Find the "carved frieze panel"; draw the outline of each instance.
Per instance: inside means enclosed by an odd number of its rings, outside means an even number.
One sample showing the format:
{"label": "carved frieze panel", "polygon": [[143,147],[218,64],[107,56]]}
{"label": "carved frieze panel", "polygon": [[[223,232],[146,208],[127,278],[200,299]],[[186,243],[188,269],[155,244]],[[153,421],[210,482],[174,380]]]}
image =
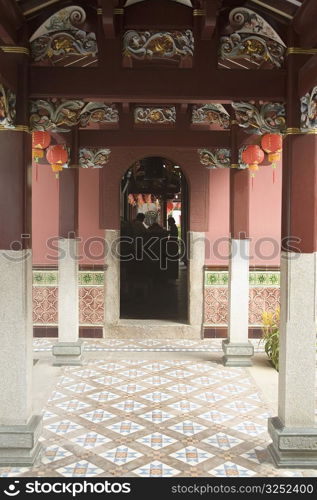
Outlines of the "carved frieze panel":
{"label": "carved frieze panel", "polygon": [[239,7],[232,10],[229,15],[229,27],[231,33],[220,38],[220,62],[226,62],[221,66],[250,69],[250,67],[267,69],[274,68],[281,68],[283,65],[286,47],[283,41],[276,32],[265,19],[255,12],[247,8]]}
{"label": "carved frieze panel", "polygon": [[80,167],[85,168],[102,168],[108,163],[111,151],[108,149],[102,148],[104,149],[90,148],[80,148],[79,153],[79,163]]}
{"label": "carved frieze panel", "polygon": [[225,129],[229,128],[230,124],[230,116],[226,109],[220,104],[205,104],[201,105],[193,105],[192,110],[192,124],[207,125],[213,128],[221,128]]}
{"label": "carved frieze panel", "polygon": [[240,127],[244,128],[246,133],[254,134],[275,133],[283,133],[286,125],[286,117],[285,106],[281,103],[265,103],[257,105],[252,102],[235,102],[231,104],[235,112],[235,117]]}
{"label": "carved frieze panel", "polygon": [[95,33],[86,31],[78,27],[86,21],[86,12],[79,6],[70,6],[58,11],[46,20],[33,35],[30,39],[31,55],[33,63],[38,65],[71,66],[87,66],[96,65],[98,49]]}
{"label": "carved frieze panel", "polygon": [[0,126],[6,128],[10,129],[11,128],[15,128],[16,112],[16,95],[9,89],[5,88],[3,84],[0,83]]}
{"label": "carved frieze panel", "polygon": [[130,58],[141,61],[158,60],[168,60],[178,62],[183,59],[192,58],[194,51],[194,38],[191,30],[179,31],[154,31],[150,30],[144,31],[129,30],[124,34],[123,43],[123,55]]}
{"label": "carved frieze panel", "polygon": [[231,164],[231,157],[229,149],[221,148],[216,148],[212,150],[206,149],[202,149],[198,150],[199,157],[200,163],[209,169],[222,168],[230,168]]}
{"label": "carved frieze panel", "polygon": [[175,124],[176,120],[176,108],[173,106],[136,106],[134,112],[134,120],[136,124],[140,123],[147,124],[158,124],[162,125],[169,124]]}
{"label": "carved frieze panel", "polygon": [[306,93],[301,99],[301,129],[304,131],[308,131],[313,129],[317,129],[317,86],[312,89],[311,93]]}
{"label": "carved frieze panel", "polygon": [[39,99],[30,101],[30,126],[31,130],[46,130],[62,132],[69,132],[73,126],[78,126],[82,128],[91,127],[97,124],[102,125],[112,123],[117,123],[119,120],[118,108],[114,105],[110,105],[99,102],[85,102],[81,100],[73,100],[53,99],[47,100]]}

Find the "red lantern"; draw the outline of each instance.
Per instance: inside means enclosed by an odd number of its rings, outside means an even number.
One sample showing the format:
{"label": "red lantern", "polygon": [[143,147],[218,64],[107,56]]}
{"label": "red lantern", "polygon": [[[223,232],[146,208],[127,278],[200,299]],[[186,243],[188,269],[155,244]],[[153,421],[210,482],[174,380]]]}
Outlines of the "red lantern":
{"label": "red lantern", "polygon": [[174,205],[172,201],[168,201],[167,204],[167,211],[168,213],[173,211],[174,207]]}
{"label": "red lantern", "polygon": [[62,170],[63,169],[63,165],[67,163],[68,159],[68,154],[67,150],[65,146],[60,144],[50,146],[47,151],[46,156],[47,160],[51,165],[53,172],[58,172]]}
{"label": "red lantern", "polygon": [[42,150],[47,148],[50,145],[51,141],[51,137],[49,133],[45,131],[36,131],[32,133],[32,148],[34,149],[38,149]]}
{"label": "red lantern", "polygon": [[249,170],[254,171],[258,170],[259,168],[259,164],[263,162],[264,158],[264,153],[261,148],[257,145],[249,145],[243,150],[242,155],[242,161],[246,164],[248,165]]}
{"label": "red lantern", "polygon": [[282,150],[282,136],[279,134],[266,134],[262,137],[261,144],[262,148],[268,155],[268,160],[272,163],[274,163],[280,160],[281,155],[280,154]]}

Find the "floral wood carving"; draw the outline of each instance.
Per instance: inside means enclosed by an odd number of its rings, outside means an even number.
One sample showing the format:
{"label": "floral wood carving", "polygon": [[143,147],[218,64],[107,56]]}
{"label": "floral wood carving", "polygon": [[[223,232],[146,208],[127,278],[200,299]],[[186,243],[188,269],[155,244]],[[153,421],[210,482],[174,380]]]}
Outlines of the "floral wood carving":
{"label": "floral wood carving", "polygon": [[33,63],[63,66],[83,66],[90,65],[97,62],[96,56],[98,51],[95,32],[87,32],[77,27],[86,21],[86,12],[79,6],[71,6],[60,10],[47,19],[33,35],[30,40],[31,48],[31,54]]}
{"label": "floral wood carving", "polygon": [[66,132],[70,131],[72,127],[77,125],[83,129],[90,125],[95,124],[117,123],[119,119],[119,115],[118,110],[115,105],[109,105],[99,102],[86,102],[79,100],[64,100],[56,99],[44,100],[30,100],[30,126],[31,130],[46,130],[62,132]]}
{"label": "floral wood carving", "polygon": [[199,157],[200,163],[209,169],[222,168],[231,168],[231,157],[229,149],[222,148],[218,148],[211,151],[207,149],[202,149],[198,150]]}
{"label": "floral wood carving", "polygon": [[143,107],[139,106],[134,109],[134,117],[135,123],[158,124],[174,124],[176,121],[176,110],[174,106],[166,106],[162,107],[154,106],[149,106]]}
{"label": "floral wood carving", "polygon": [[230,116],[224,107],[220,104],[206,104],[202,105],[193,105],[192,110],[192,124],[216,125],[220,127],[225,129],[229,128],[230,124]]}
{"label": "floral wood carving", "polygon": [[10,129],[15,128],[16,112],[16,96],[11,90],[6,88],[0,82],[0,126]]}
{"label": "floral wood carving", "polygon": [[301,128],[304,132],[306,130],[317,129],[317,86],[315,86],[310,93],[306,93],[301,99]]}
{"label": "floral wood carving", "polygon": [[123,43],[123,55],[139,60],[173,60],[178,61],[184,58],[192,58],[194,51],[194,40],[192,30],[163,32],[149,31],[143,31],[129,30],[124,34]]}
{"label": "floral wood carving", "polygon": [[244,128],[246,133],[254,134],[275,133],[283,133],[286,124],[285,113],[285,108],[283,104],[279,103],[266,103],[258,105],[251,102],[248,103],[244,102],[235,102],[231,104],[235,112],[236,119],[240,127]]}
{"label": "floral wood carving", "polygon": [[102,168],[106,165],[109,160],[110,155],[111,151],[108,149],[83,148],[82,148],[79,151],[79,163],[80,167],[85,168]]}
{"label": "floral wood carving", "polygon": [[242,60],[242,67],[244,59],[259,67],[263,66],[268,69],[274,67],[280,69],[283,65],[286,47],[283,41],[269,23],[258,14],[251,10],[243,7],[239,7],[232,10],[229,15],[229,21],[232,32],[231,34],[221,37],[220,42],[220,59],[224,61],[227,60]]}

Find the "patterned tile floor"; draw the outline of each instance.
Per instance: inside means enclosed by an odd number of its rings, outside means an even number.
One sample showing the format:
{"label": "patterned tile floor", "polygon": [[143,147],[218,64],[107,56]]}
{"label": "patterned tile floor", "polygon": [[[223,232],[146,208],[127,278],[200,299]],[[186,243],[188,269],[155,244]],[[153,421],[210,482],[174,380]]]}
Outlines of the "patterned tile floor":
{"label": "patterned tile floor", "polygon": [[[140,339],[126,339],[122,340],[112,339],[92,339],[84,341],[85,349],[87,351],[126,352],[160,351],[165,352],[218,352],[222,350],[222,339],[189,340],[185,339],[179,340],[162,340]],[[52,344],[56,342],[56,339],[39,338],[35,338],[33,342],[34,352],[47,352],[51,350]],[[254,346],[255,352],[264,352],[263,342],[262,344],[259,339],[251,339]]]}
{"label": "patterned tile floor", "polygon": [[[83,367],[66,367],[59,370],[60,376],[44,410],[44,427],[42,436],[43,452],[33,468],[0,468],[0,476],[85,477],[105,476],[130,477],[216,476],[221,477],[284,476],[308,476],[317,475],[317,471],[291,471],[275,469],[266,449],[269,439],[267,432],[267,419],[272,411],[247,370],[242,368],[227,368],[216,362],[191,359],[168,359],[167,354],[153,359],[142,359],[142,354],[136,354],[122,358],[122,354],[103,360],[101,352],[98,359],[86,359]],[[36,345],[48,345],[44,342],[36,341]]]}

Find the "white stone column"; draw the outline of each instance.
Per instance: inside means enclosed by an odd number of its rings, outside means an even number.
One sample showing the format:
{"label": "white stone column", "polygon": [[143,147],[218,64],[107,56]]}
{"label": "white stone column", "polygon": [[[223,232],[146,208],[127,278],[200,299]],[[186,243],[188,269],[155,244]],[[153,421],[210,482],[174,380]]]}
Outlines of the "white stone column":
{"label": "white stone column", "polygon": [[195,337],[203,337],[203,321],[204,299],[204,273],[205,251],[205,232],[190,231],[188,234],[188,249],[189,259],[188,263],[189,267],[188,274],[188,309],[189,323]]}
{"label": "white stone column", "polygon": [[249,239],[231,239],[230,246],[229,277],[228,290],[229,294],[228,301],[228,338],[223,341],[223,348],[224,354],[223,361],[226,366],[251,366],[251,358],[254,352],[253,346],[248,339],[248,322],[249,300],[249,248],[250,244]]}
{"label": "white stone column", "polygon": [[273,418],[269,419],[269,432],[273,441],[269,448],[277,467],[307,467],[312,468],[317,466],[317,430],[315,416],[316,353],[316,291],[317,273],[316,266],[317,262],[316,253],[305,254],[284,252],[281,257],[281,311],[279,375],[279,395],[278,416]]}
{"label": "white stone column", "polygon": [[118,325],[120,317],[120,259],[117,251],[119,247],[117,246],[120,236],[120,230],[105,230],[105,246],[106,250],[105,265],[104,295],[105,313],[105,332],[107,335],[107,330],[111,330],[111,327]]}
{"label": "white stone column", "polygon": [[82,343],[79,339],[79,304],[78,281],[78,268],[77,249],[78,243],[75,238],[59,238],[58,281],[58,343],[53,346],[54,366],[67,365],[79,365],[82,363],[81,359],[83,347]]}
{"label": "white stone column", "polygon": [[42,426],[42,416],[32,414],[32,380],[33,358],[32,341],[33,335],[32,312],[32,250],[22,250],[18,251],[0,250],[0,272],[1,276],[0,297],[0,392],[0,466],[19,465],[33,465],[41,446],[38,441]]}

